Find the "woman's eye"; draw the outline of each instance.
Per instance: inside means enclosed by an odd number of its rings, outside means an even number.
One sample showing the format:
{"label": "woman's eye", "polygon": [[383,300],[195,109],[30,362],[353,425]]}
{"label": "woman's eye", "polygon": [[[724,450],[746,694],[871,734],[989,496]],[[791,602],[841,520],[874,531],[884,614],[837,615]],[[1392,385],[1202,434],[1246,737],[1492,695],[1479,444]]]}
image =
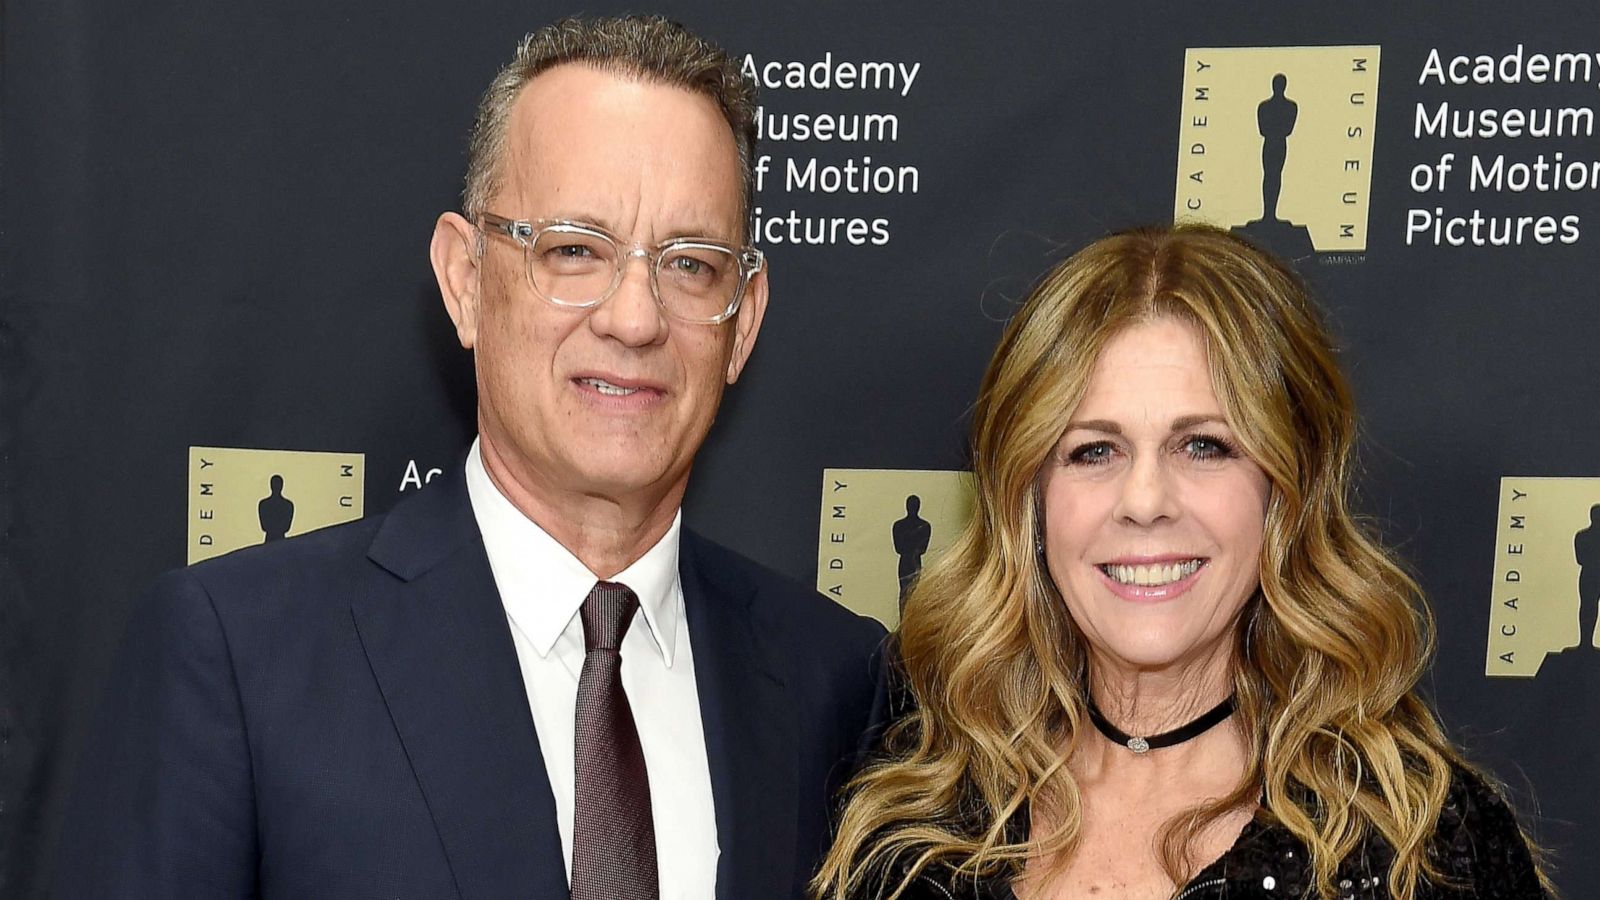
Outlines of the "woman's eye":
{"label": "woman's eye", "polygon": [[1203,435],[1195,435],[1185,440],[1184,449],[1192,458],[1205,460],[1229,457],[1233,455],[1233,447],[1219,438]]}
{"label": "woman's eye", "polygon": [[1110,461],[1114,453],[1112,445],[1106,442],[1094,442],[1073,449],[1067,456],[1068,464],[1091,465],[1099,465]]}

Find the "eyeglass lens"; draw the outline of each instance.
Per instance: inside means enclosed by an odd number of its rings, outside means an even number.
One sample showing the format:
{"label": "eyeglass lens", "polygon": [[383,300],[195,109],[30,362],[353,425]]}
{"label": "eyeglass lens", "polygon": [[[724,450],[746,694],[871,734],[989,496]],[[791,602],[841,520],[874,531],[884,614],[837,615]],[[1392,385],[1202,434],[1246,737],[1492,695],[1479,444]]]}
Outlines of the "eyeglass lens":
{"label": "eyeglass lens", "polygon": [[[604,297],[616,281],[621,252],[618,247],[604,236],[584,231],[547,229],[537,235],[528,255],[534,287],[549,300],[570,305],[590,305]],[[739,289],[741,279],[738,257],[730,250],[708,245],[688,243],[668,246],[662,251],[654,277],[661,304],[672,314],[693,319],[713,319],[723,314]]]}

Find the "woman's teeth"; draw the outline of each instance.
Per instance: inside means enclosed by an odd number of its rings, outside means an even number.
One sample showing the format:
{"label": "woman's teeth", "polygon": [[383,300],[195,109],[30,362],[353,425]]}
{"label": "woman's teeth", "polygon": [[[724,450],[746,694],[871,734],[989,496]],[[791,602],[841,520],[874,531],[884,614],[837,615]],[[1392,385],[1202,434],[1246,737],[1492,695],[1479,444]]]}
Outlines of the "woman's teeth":
{"label": "woman's teeth", "polygon": [[1175,582],[1187,577],[1197,571],[1205,561],[1199,558],[1176,563],[1134,566],[1110,564],[1098,566],[1104,573],[1114,580],[1122,584],[1150,587],[1161,586]]}

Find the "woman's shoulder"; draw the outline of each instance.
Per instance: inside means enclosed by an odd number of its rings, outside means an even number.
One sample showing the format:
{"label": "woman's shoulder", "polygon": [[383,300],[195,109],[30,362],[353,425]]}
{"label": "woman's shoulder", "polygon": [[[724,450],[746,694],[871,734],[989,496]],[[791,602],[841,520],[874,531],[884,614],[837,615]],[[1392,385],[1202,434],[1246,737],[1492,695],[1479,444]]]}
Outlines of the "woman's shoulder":
{"label": "woman's shoulder", "polygon": [[[1510,805],[1480,773],[1463,765],[1453,766],[1451,781],[1427,850],[1429,861],[1439,878],[1425,881],[1416,896],[1421,900],[1463,900],[1481,898],[1501,900],[1543,900],[1544,894],[1532,853]],[[1383,838],[1370,833],[1358,848],[1339,865],[1339,885],[1368,885],[1374,896],[1388,896],[1386,886],[1395,853]]]}
{"label": "woman's shoulder", "polygon": [[[1442,879],[1425,883],[1416,895],[1419,900],[1463,900],[1481,898],[1500,900],[1541,900],[1545,898],[1531,852],[1509,805],[1481,775],[1465,767],[1455,768],[1428,850],[1431,864]],[[1261,896],[1314,896],[1310,854],[1305,845],[1269,816],[1249,824],[1231,849],[1189,883],[1192,889],[1209,884],[1226,885],[1223,896],[1257,896],[1249,889],[1258,885],[1271,891]],[[1389,898],[1387,887],[1395,855],[1392,847],[1381,836],[1370,834],[1338,865],[1334,880],[1344,898]],[[1211,896],[1199,891],[1195,896]]]}
{"label": "woman's shoulder", "polygon": [[1514,812],[1506,799],[1477,772],[1459,765],[1455,770],[1430,849],[1432,861],[1447,881],[1470,887],[1466,895],[1514,898],[1539,898],[1544,897],[1531,850]]}

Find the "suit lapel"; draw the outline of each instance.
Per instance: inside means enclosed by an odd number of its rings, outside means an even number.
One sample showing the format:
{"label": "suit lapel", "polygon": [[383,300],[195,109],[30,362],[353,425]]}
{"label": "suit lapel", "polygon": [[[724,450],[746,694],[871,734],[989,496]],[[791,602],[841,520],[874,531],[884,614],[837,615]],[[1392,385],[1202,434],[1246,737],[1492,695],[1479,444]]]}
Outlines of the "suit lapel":
{"label": "suit lapel", "polygon": [[510,631],[469,502],[463,474],[460,469],[390,512],[368,555],[400,579],[391,587],[357,598],[352,609],[362,644],[430,810],[462,898],[528,897],[566,898],[568,887],[554,804]]}
{"label": "suit lapel", "polygon": [[720,851],[715,895],[723,900],[790,897],[794,890],[798,793],[795,717],[785,686],[787,667],[770,647],[771,639],[758,622],[753,605],[755,586],[730,574],[729,568],[709,566],[705,557],[710,550],[701,538],[685,530],[680,551],[680,573],[695,664],[695,675],[705,735]]}

